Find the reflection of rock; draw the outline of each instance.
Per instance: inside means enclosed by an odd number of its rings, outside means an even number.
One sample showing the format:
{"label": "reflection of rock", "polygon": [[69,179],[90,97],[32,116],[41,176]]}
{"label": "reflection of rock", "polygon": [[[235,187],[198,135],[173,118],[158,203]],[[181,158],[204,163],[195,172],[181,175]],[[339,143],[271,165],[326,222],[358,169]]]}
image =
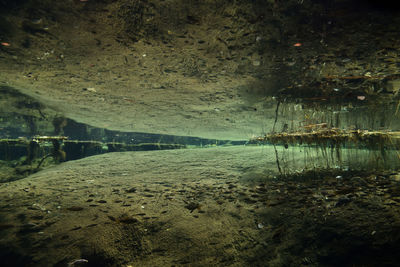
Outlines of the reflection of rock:
{"label": "reflection of rock", "polygon": [[61,145],[60,141],[56,140],[52,140],[53,146],[53,150],[52,155],[56,162],[62,162],[66,160],[66,152],[61,149]]}
{"label": "reflection of rock", "polygon": [[63,117],[55,117],[52,122],[52,123],[54,127],[54,135],[60,135],[62,132],[64,127],[67,126],[67,119]]}
{"label": "reflection of rock", "polygon": [[27,158],[26,160],[27,164],[31,164],[32,161],[38,157],[39,153],[40,146],[38,142],[34,140],[33,140],[29,142],[27,153]]}

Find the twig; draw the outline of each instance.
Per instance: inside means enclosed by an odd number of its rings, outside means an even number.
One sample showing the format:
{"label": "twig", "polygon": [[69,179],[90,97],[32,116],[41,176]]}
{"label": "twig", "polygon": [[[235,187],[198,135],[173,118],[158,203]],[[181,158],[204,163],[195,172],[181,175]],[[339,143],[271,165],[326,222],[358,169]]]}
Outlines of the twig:
{"label": "twig", "polygon": [[35,170],[37,171],[40,167],[42,163],[43,163],[45,159],[51,156],[52,156],[52,154],[48,154],[42,158]]}

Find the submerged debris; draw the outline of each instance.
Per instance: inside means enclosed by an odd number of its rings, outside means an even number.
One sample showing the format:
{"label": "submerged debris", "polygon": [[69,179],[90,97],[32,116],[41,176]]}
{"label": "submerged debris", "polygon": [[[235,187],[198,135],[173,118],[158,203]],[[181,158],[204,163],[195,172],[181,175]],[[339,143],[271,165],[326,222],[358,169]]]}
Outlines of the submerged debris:
{"label": "submerged debris", "polygon": [[274,144],[300,144],[298,145],[307,144],[309,145],[314,144],[337,144],[362,146],[369,148],[375,148],[383,146],[389,146],[399,150],[400,146],[400,132],[384,131],[353,130],[343,130],[335,128],[328,129],[320,127],[320,128],[311,130],[311,132],[276,133],[268,134],[264,136],[256,138],[256,141],[267,142]]}

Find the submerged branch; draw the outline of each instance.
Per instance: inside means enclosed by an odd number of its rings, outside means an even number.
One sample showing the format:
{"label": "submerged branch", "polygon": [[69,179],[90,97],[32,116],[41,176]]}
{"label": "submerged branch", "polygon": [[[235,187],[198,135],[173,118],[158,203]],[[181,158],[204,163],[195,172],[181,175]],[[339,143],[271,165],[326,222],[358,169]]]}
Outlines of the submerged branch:
{"label": "submerged branch", "polygon": [[277,122],[278,116],[279,107],[281,102],[281,101],[278,100],[275,112],[275,119],[272,131],[272,133],[275,133],[275,127]]}

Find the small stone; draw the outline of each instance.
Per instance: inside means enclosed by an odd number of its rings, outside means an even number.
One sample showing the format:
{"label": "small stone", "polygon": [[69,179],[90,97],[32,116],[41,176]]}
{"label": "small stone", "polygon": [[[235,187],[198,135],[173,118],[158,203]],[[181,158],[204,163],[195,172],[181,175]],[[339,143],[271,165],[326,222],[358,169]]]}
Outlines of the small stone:
{"label": "small stone", "polygon": [[351,199],[345,196],[344,197],[340,197],[338,201],[335,206],[337,207],[342,206],[348,204],[351,200]]}
{"label": "small stone", "polygon": [[67,209],[67,210],[72,211],[79,211],[83,210],[83,207],[77,206],[72,206],[68,208]]}
{"label": "small stone", "polygon": [[122,215],[119,219],[118,217],[118,221],[121,223],[128,224],[132,224],[138,222],[138,220],[137,219],[126,215]]}
{"label": "small stone", "polygon": [[198,202],[192,202],[188,203],[186,206],[185,204],[185,208],[189,210],[191,214],[194,210],[198,209],[199,210],[201,206],[200,205]]}
{"label": "small stone", "polygon": [[97,92],[95,88],[91,87],[87,88],[82,89],[85,91],[93,92]]}
{"label": "small stone", "polygon": [[137,189],[133,187],[127,190],[125,191],[128,193],[134,193],[138,190]]}

